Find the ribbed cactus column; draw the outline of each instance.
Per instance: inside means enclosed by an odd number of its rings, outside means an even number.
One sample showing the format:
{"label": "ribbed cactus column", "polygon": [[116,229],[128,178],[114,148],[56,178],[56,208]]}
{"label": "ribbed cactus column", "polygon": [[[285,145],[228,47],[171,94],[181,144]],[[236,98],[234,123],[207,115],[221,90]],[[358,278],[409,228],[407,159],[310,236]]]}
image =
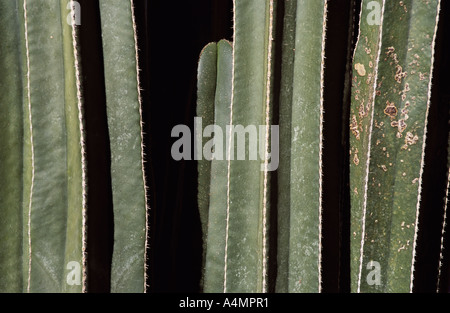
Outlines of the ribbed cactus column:
{"label": "ribbed cactus column", "polygon": [[147,288],[147,281],[146,271],[148,223],[147,218],[148,211],[144,164],[144,157],[141,98],[137,37],[133,0],[100,0],[100,6],[103,46],[108,121],[111,149],[111,173],[114,211],[114,247],[111,278],[111,292],[145,292]]}
{"label": "ribbed cactus column", "polygon": [[[350,127],[352,132],[351,147],[352,243],[352,290],[356,292],[409,292],[413,290],[414,276],[414,265],[418,224],[427,121],[433,72],[434,46],[440,4],[440,0],[424,1],[380,1],[379,6],[368,6],[368,1],[363,1],[358,44],[354,59],[353,85]],[[379,14],[378,25],[368,25],[369,15]]]}
{"label": "ribbed cactus column", "polygon": [[0,17],[10,27],[2,27],[0,33],[3,43],[0,48],[0,105],[2,113],[0,119],[0,143],[4,147],[0,153],[0,275],[0,290],[10,292],[79,292],[85,289],[85,210],[86,188],[83,150],[83,127],[79,83],[79,74],[76,35],[75,30],[67,22],[67,16],[73,14],[67,9],[69,0],[54,1],[20,0],[0,3]]}
{"label": "ribbed cactus column", "polygon": [[327,8],[327,1],[306,1],[286,1],[285,25],[283,43],[282,82],[280,109],[280,150],[278,218],[278,271],[276,288],[277,292],[321,292],[321,275],[322,179],[323,103],[323,86]]}
{"label": "ribbed cactus column", "polygon": [[[226,151],[226,143],[223,139],[226,131],[226,125],[229,125],[230,115],[232,72],[232,46],[228,41],[222,40],[218,44],[212,43],[205,48],[201,55],[199,65],[199,92],[197,113],[203,120],[204,133],[208,133],[208,125],[214,124],[213,133],[214,139],[205,137],[202,150],[207,152],[199,163],[199,206],[203,225],[204,255],[204,264],[203,291],[208,292],[222,292],[224,287],[225,249],[226,234],[227,180],[228,161],[224,158]],[[207,154],[212,148],[208,143],[213,144],[213,152],[211,160],[206,159]],[[208,196],[208,201],[201,199]]]}
{"label": "ribbed cactus column", "polygon": [[255,147],[267,152],[270,135],[267,128],[271,121],[271,112],[273,69],[273,40],[275,20],[275,11],[276,1],[272,0],[261,1],[257,0],[242,1],[234,0],[233,79],[232,83],[230,124],[248,127],[254,127],[259,130],[259,126],[266,125],[262,135],[252,138],[251,131],[246,143],[245,160],[237,160],[238,152],[236,141],[232,142],[235,136],[234,132],[230,130],[228,134],[227,158],[228,162],[226,224],[223,292],[263,292],[267,290],[269,206],[269,186],[268,171],[264,168],[265,164],[259,159],[251,160],[250,155],[255,152]]}
{"label": "ribbed cactus column", "polygon": [[[359,34],[353,58],[352,95],[352,102],[350,118],[350,131],[351,155],[350,159],[351,183],[351,241],[351,287],[353,291],[357,290],[360,263],[360,254],[362,232],[363,208],[365,205],[366,196],[364,192],[366,185],[367,163],[369,156],[368,151],[370,143],[371,133],[369,129],[372,122],[371,115],[373,108],[374,97],[376,96],[376,80],[378,68],[378,60],[380,52],[382,7],[382,1],[377,2],[381,10],[373,12],[368,6],[368,1],[363,1],[360,16]],[[373,17],[375,20],[379,19],[380,23],[369,23],[369,17]],[[374,12],[379,15],[373,16]]]}
{"label": "ribbed cactus column", "polygon": [[[213,110],[211,98],[209,102],[209,112],[214,111],[214,122],[221,130],[220,135],[215,131],[215,138],[222,137],[222,142],[216,142],[216,148],[223,147],[221,155],[216,151],[211,165],[210,187],[205,187],[204,171],[205,163],[200,162],[199,167],[200,188],[199,199],[200,209],[206,244],[206,254],[204,284],[204,290],[208,292],[263,292],[267,291],[269,207],[269,181],[268,160],[270,135],[273,69],[273,40],[275,22],[276,0],[251,0],[247,1],[234,1],[234,40],[232,48],[226,41],[219,42],[217,56],[217,77]],[[202,53],[199,69],[199,95],[198,112],[204,112],[204,100],[208,98],[207,79],[213,79],[215,67],[211,66],[209,73],[203,73],[206,64],[214,63],[214,45],[208,45]],[[203,196],[210,190],[209,212]]]}

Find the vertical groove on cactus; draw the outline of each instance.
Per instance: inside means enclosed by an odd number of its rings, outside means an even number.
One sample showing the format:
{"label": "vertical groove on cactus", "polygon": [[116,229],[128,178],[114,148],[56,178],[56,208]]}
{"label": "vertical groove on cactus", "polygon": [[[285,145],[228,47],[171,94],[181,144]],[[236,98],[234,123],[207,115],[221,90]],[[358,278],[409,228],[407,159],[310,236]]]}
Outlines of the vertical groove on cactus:
{"label": "vertical groove on cactus", "polygon": [[[225,237],[224,254],[223,285],[223,292],[226,293],[227,291],[227,281],[228,259],[229,230],[230,222],[230,187],[231,165],[231,154],[232,132],[231,126],[228,133],[228,142],[226,154],[227,156],[227,176],[226,219]],[[233,121],[233,112],[234,94],[235,83],[234,85],[235,77],[235,68],[236,34],[236,0],[233,0],[233,28],[232,57],[231,97],[229,122],[230,126],[232,125]]]}
{"label": "vertical groove on cactus", "polygon": [[274,30],[274,1],[271,0],[269,4],[269,20],[267,56],[266,92],[265,125],[264,160],[263,174],[264,172],[263,185],[263,202],[262,223],[263,227],[262,234],[263,238],[262,239],[262,257],[263,261],[262,268],[262,291],[263,293],[267,292],[267,273],[268,253],[267,255],[268,247],[268,238],[267,240],[269,222],[267,218],[268,213],[269,195],[268,187],[269,170],[268,166],[269,160],[269,147],[270,133],[271,117],[272,91],[272,69]]}
{"label": "vertical groove on cactus", "polygon": [[29,51],[28,30],[27,0],[23,0],[23,5],[24,18],[25,42],[26,56],[27,80],[27,104],[29,124],[29,128],[31,159],[31,180],[28,204],[27,223],[28,252],[28,259],[27,282],[27,292],[30,293],[31,275],[31,264],[32,260],[31,239],[31,215],[33,192],[35,173],[35,157],[34,150],[33,133],[32,118],[31,101],[30,70],[30,55]]}
{"label": "vertical groove on cactus", "polygon": [[276,292],[287,292],[289,281],[289,249],[283,247],[289,246],[289,231],[281,231],[284,229],[288,229],[290,224],[290,189],[282,186],[290,186],[291,173],[290,169],[292,156],[290,150],[292,119],[292,109],[290,104],[292,103],[292,88],[294,79],[293,70],[295,58],[296,18],[297,4],[297,0],[285,0],[285,8],[283,34],[282,71],[281,85],[279,122],[280,124],[280,155],[284,155],[285,157],[280,158],[278,173],[279,184],[278,193],[278,242],[277,261],[278,263],[276,287]]}
{"label": "vertical groove on cactus", "polygon": [[[143,147],[142,118],[139,77],[139,66],[136,54],[136,46],[137,42],[133,12],[133,1],[111,0],[101,0],[100,4],[106,84],[106,97],[111,150],[111,173],[114,211],[114,247],[111,274],[111,292],[146,292],[146,258],[148,227],[147,217],[148,213],[147,200],[147,192],[145,183]],[[127,79],[133,76],[133,80]]]}
{"label": "vertical groove on cactus", "polygon": [[[360,292],[412,292],[414,277],[414,268],[426,133],[433,69],[434,51],[440,0],[426,2],[404,1],[400,3],[383,1],[378,3],[381,9],[380,26],[368,25],[369,9],[363,0],[359,39],[355,53],[350,127],[352,132],[351,139],[352,247],[352,277],[357,276],[357,285],[352,285],[352,290]],[[373,277],[373,266],[378,272],[378,280]]]}

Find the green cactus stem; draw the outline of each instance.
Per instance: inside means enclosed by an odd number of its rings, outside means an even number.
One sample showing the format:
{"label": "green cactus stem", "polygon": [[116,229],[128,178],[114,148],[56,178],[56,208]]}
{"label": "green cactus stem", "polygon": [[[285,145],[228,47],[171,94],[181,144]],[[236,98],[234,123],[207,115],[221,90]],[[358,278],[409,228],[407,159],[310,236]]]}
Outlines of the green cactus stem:
{"label": "green cactus stem", "polygon": [[111,292],[145,292],[147,288],[147,272],[146,268],[148,227],[148,216],[146,180],[144,168],[144,156],[141,97],[138,57],[137,36],[133,1],[113,0],[100,0],[100,6],[105,74],[107,110],[111,150],[111,173],[114,213],[114,247],[111,274]]}
{"label": "green cactus stem", "polygon": [[18,1],[5,1],[0,4],[0,17],[9,26],[0,28],[0,36],[3,42],[0,48],[0,84],[1,128],[0,141],[3,147],[0,153],[0,220],[0,288],[1,292],[80,292],[86,289],[85,218],[86,181],[84,156],[83,129],[77,48],[76,29],[66,22],[66,17],[72,12],[67,10],[69,0],[45,1],[22,0]]}
{"label": "green cactus stem", "polygon": [[278,225],[278,272],[276,288],[277,292],[321,292],[322,206],[322,152],[323,130],[323,84],[327,11],[327,1],[286,1],[285,25],[283,42],[282,89],[280,107],[280,156],[279,178]]}
{"label": "green cactus stem", "polygon": [[414,281],[414,267],[422,178],[427,122],[433,72],[434,48],[440,4],[439,0],[429,1],[379,1],[379,25],[369,23],[370,15],[377,13],[373,6],[369,6],[367,1],[363,1],[358,42],[354,57],[354,66],[350,123],[351,133],[351,175],[352,231],[351,235],[352,275],[352,292],[412,292]]}

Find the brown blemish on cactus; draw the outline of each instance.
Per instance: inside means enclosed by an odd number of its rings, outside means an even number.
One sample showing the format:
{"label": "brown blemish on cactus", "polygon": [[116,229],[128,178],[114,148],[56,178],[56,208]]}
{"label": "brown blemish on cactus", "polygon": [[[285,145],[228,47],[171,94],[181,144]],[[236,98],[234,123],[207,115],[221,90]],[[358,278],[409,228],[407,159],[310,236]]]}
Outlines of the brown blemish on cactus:
{"label": "brown blemish on cactus", "polygon": [[355,153],[353,160],[354,163],[357,167],[359,164],[359,159],[357,154]]}
{"label": "brown blemish on cactus", "polygon": [[395,80],[399,83],[401,83],[403,78],[405,78],[407,76],[407,72],[403,72],[403,70],[401,66],[399,65],[397,65],[396,68]]}
{"label": "brown blemish on cactus", "polygon": [[408,148],[408,144],[410,146],[416,144],[419,138],[417,135],[413,135],[411,132],[407,132],[405,139],[405,143],[402,147],[402,150],[406,150]]}
{"label": "brown blemish on cactus", "polygon": [[355,114],[354,116],[353,114],[352,119],[350,126],[350,129],[355,136],[358,141],[360,138],[360,133],[358,129],[358,125],[357,120]]}
{"label": "brown blemish on cactus", "polygon": [[406,129],[407,125],[405,122],[405,120],[401,119],[398,122],[398,131],[401,133]]}
{"label": "brown blemish on cactus", "polygon": [[406,135],[405,142],[406,144],[411,145],[416,144],[418,140],[419,139],[417,135],[414,135],[410,132],[409,131]]}
{"label": "brown blemish on cactus", "polygon": [[396,116],[398,111],[396,107],[395,108],[395,104],[388,101],[386,103],[386,108],[384,109],[384,113],[390,117],[392,119]]}
{"label": "brown blemish on cactus", "polygon": [[388,47],[387,50],[386,55],[394,61],[389,63],[391,65],[395,64],[396,69],[396,73],[394,77],[394,79],[398,82],[396,83],[401,83],[403,78],[404,78],[407,76],[407,72],[403,72],[402,66],[399,65],[399,62],[397,54],[395,52],[395,48],[393,47]]}
{"label": "brown blemish on cactus", "polygon": [[363,99],[359,107],[359,111],[358,111],[360,119],[361,119],[368,115],[368,112],[366,112],[364,104],[364,100]]}

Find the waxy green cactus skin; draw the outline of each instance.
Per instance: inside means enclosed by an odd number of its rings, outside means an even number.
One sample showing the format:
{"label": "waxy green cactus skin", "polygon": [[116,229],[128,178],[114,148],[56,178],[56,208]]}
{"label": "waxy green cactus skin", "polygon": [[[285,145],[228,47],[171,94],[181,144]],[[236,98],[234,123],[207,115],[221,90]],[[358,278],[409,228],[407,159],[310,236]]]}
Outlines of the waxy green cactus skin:
{"label": "waxy green cactus skin", "polygon": [[[4,147],[0,153],[0,275],[0,292],[88,292],[87,217],[87,195],[88,191],[82,81],[82,68],[75,2],[67,0],[40,1],[34,0],[3,1],[0,5],[0,15],[6,26],[0,28],[2,43],[0,47],[0,106],[2,113],[0,119],[0,142]],[[147,260],[148,214],[143,145],[142,116],[136,26],[133,1],[99,2],[103,40],[109,139],[111,144],[111,171],[114,208],[114,250],[112,259],[111,292],[145,292],[147,287]]]}
{"label": "waxy green cactus skin", "polygon": [[111,152],[111,173],[114,213],[114,248],[112,260],[111,287],[111,292],[143,292],[147,290],[146,264],[147,254],[148,218],[149,213],[144,166],[144,157],[141,90],[140,82],[136,27],[133,1],[113,0],[100,0],[104,60],[107,110]]}
{"label": "waxy green cactus skin", "polygon": [[[86,191],[83,161],[83,135],[81,104],[79,94],[77,59],[77,45],[75,33],[70,24],[66,23],[68,1],[42,1],[23,0],[2,2],[0,12],[9,29],[2,27],[1,36],[6,42],[1,45],[1,65],[2,69],[0,102],[2,114],[0,142],[9,148],[2,151],[0,162],[1,196],[0,211],[1,217],[0,271],[1,279],[0,290],[6,292],[82,292],[85,288],[85,203]],[[75,262],[78,270],[78,282],[69,284],[70,262]]]}
{"label": "waxy green cactus skin", "polygon": [[[352,292],[412,292],[414,285],[414,270],[420,206],[420,201],[427,123],[433,73],[434,51],[440,1],[378,1],[381,8],[381,22],[379,26],[365,26],[366,0],[362,5],[359,39],[354,58],[351,116],[351,161],[352,229],[351,239],[352,259]],[[378,262],[381,280],[375,281],[368,278],[376,267],[373,262]]]}

